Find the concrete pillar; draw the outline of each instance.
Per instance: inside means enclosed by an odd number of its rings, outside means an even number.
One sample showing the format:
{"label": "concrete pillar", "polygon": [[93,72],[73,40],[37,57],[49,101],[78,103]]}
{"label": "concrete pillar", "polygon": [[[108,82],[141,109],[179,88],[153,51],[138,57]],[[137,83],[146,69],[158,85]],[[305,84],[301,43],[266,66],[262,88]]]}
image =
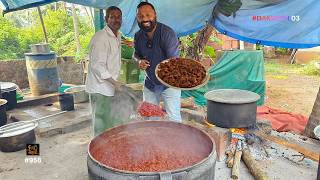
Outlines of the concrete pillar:
{"label": "concrete pillar", "polygon": [[239,41],[240,45],[240,50],[244,50],[244,42],[243,41]]}
{"label": "concrete pillar", "polygon": [[94,20],[95,32],[96,32],[104,28],[105,24],[103,9],[94,9]]}

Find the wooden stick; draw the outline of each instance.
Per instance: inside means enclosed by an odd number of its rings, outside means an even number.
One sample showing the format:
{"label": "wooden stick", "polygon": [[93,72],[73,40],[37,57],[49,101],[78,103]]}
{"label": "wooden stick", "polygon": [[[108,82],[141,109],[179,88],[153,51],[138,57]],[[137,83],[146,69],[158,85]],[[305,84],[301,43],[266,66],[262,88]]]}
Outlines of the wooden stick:
{"label": "wooden stick", "polygon": [[234,157],[231,157],[229,161],[227,162],[227,166],[228,168],[232,168],[234,163]]}
{"label": "wooden stick", "polygon": [[300,146],[296,144],[288,142],[288,141],[282,139],[271,135],[267,135],[263,133],[259,132],[255,132],[255,134],[261,138],[268,140],[283,146],[294,150],[299,152],[303,154],[304,154],[304,156],[311,159],[315,161],[319,161],[319,156],[320,154],[316,152],[312,151],[311,151]]}
{"label": "wooden stick", "polygon": [[236,150],[236,152],[234,158],[231,177],[233,179],[238,179],[239,177],[240,161],[242,155],[242,151],[240,150]]}
{"label": "wooden stick", "polygon": [[41,24],[43,32],[45,38],[45,42],[48,43],[48,38],[45,26],[43,19],[41,10],[39,6],[37,8],[40,19]]}
{"label": "wooden stick", "polygon": [[232,168],[233,166],[235,151],[236,153],[238,139],[234,138],[233,139],[232,137],[231,142],[226,152],[226,154],[228,157],[226,161],[227,165],[228,168]]}
{"label": "wooden stick", "polygon": [[255,180],[267,180],[269,179],[265,172],[261,170],[261,169],[258,164],[255,160],[251,155],[249,150],[248,149],[244,149],[242,152],[242,159],[251,173]]}
{"label": "wooden stick", "polygon": [[228,168],[232,168],[233,165],[234,151],[230,150],[227,150],[226,153],[227,157],[226,162]]}

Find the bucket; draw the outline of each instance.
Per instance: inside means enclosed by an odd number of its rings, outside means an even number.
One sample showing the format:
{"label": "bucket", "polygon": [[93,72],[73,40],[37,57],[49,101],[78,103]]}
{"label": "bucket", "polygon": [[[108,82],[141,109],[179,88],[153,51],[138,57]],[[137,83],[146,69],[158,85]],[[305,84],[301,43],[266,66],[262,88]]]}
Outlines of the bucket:
{"label": "bucket", "polygon": [[59,95],[59,99],[60,107],[61,111],[70,111],[74,110],[74,102],[73,95],[71,94],[61,94]]}
{"label": "bucket", "polygon": [[72,94],[74,99],[74,103],[76,104],[79,103],[88,102],[89,98],[89,96],[87,92],[85,92],[85,85],[80,85],[82,86],[76,86],[68,88],[64,90],[64,93]]}
{"label": "bucket", "polygon": [[0,127],[6,124],[7,122],[6,108],[7,100],[3,99],[0,99]]}
{"label": "bucket", "polygon": [[57,68],[57,62],[55,53],[51,52],[52,53],[42,54],[37,54],[27,53],[25,54],[28,77],[30,88],[33,95],[37,96],[45,94],[53,93],[54,92],[58,92],[59,84],[59,80]]}
{"label": "bucket", "polygon": [[16,84],[9,82],[0,82],[1,94],[3,99],[7,100],[6,109],[6,110],[10,110],[15,108],[17,104],[16,94],[17,86]]}

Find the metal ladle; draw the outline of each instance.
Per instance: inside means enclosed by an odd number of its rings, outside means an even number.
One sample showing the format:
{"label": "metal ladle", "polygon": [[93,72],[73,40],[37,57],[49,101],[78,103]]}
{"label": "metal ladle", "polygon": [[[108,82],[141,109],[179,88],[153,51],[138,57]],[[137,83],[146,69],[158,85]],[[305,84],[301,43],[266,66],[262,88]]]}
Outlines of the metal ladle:
{"label": "metal ladle", "polygon": [[21,121],[8,124],[1,127],[0,128],[0,135],[1,135],[5,133],[13,132],[25,129],[36,126],[34,125],[35,123],[38,124],[41,120],[45,119],[58,115],[62,114],[68,111],[62,111],[60,112],[46,116],[37,119],[26,121]]}

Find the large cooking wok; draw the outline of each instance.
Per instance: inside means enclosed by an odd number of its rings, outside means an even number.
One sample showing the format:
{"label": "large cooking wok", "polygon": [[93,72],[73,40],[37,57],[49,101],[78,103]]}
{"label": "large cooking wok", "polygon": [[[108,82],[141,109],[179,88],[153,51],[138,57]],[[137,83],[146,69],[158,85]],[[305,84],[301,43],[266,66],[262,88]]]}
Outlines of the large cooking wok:
{"label": "large cooking wok", "polygon": [[[167,121],[141,121],[127,124],[110,129],[96,137],[90,142],[88,149],[88,170],[90,179],[131,179],[159,179],[163,180],[170,179],[206,179],[210,180],[214,178],[214,170],[216,157],[214,141],[204,132],[194,127],[184,124]],[[171,158],[166,162],[169,169],[153,170],[143,171],[154,165],[151,157],[155,157],[160,159],[168,156],[161,156],[162,151],[170,151],[169,156],[174,154],[175,157]],[[194,163],[176,168],[170,169],[170,162],[181,162],[181,157],[187,159],[191,157],[199,158]],[[131,166],[137,165],[138,170],[123,169],[121,162]],[[121,142],[119,146],[117,143],[113,144],[110,142],[117,142]],[[143,137],[143,141],[136,140]],[[139,166],[144,163],[148,166]],[[179,134],[184,140],[179,139]],[[160,166],[165,165],[160,163]],[[120,164],[120,166],[115,167]]]}

